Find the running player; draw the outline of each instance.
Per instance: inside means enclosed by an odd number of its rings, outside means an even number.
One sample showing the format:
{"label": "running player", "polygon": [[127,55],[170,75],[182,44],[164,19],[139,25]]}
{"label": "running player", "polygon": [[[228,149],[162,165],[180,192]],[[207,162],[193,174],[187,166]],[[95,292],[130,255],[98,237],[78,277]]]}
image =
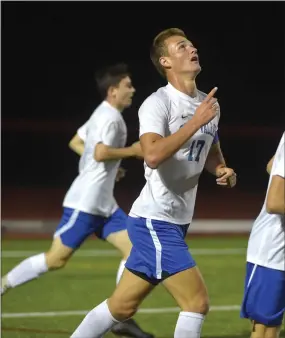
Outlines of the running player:
{"label": "running player", "polygon": [[161,282],[175,299],[181,310],[174,333],[174,338],[199,338],[204,318],[208,311],[209,305],[206,287],[194,260],[189,252],[184,238],[192,220],[199,177],[204,168],[217,177],[217,184],[225,186],[235,186],[236,176],[233,170],[226,166],[219,144],[217,131],[220,115],[218,102],[214,97],[216,87],[208,96],[197,89],[195,80],[201,69],[197,50],[181,29],[170,28],[157,35],[152,43],[151,58],[156,68],[169,82],[165,87],[160,88],[146,99],[139,110],[140,140],[144,156],[146,184],[132,207],[128,220],[128,231],[133,247],[127,262],[123,275],[112,296],[90,311],[73,334],[71,338],[99,338],[115,324],[133,316],[141,303],[157,284]]}
{"label": "running player", "polygon": [[[125,147],[127,135],[127,129],[122,114],[123,110],[131,105],[135,90],[132,84],[129,72],[125,64],[117,64],[97,74],[97,86],[104,100],[96,109],[88,121],[86,128],[86,138],[83,153],[80,159],[79,174],[73,182],[63,201],[63,216],[54,234],[54,238],[50,249],[46,252],[27,258],[8,273],[2,280],[1,294],[7,290],[32,280],[51,270],[63,268],[72,255],[91,234],[95,234],[100,238],[109,242],[121,252],[122,257],[117,276],[118,281],[124,269],[125,262],[131,250],[131,245],[126,228],[127,215],[118,206],[113,195],[114,185],[121,158],[142,157],[139,141],[129,147]],[[143,332],[132,319],[114,326],[112,333],[138,338],[150,338],[154,335]]]}

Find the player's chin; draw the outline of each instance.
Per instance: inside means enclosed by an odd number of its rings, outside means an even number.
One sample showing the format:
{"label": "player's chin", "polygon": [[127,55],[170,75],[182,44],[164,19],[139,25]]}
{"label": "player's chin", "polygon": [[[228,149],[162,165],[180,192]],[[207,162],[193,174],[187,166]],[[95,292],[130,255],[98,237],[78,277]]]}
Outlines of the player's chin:
{"label": "player's chin", "polygon": [[130,98],[126,100],[125,107],[127,108],[131,106],[132,102],[132,98]]}

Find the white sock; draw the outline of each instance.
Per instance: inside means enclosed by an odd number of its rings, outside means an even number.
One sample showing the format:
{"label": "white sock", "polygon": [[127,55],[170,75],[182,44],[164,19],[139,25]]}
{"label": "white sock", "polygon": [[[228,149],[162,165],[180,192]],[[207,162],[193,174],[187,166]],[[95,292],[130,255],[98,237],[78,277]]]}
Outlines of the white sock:
{"label": "white sock", "polygon": [[43,273],[49,270],[46,263],[45,253],[42,253],[28,258],[23,261],[9,272],[6,277],[7,279],[7,287],[11,287],[13,288],[17,286],[27,282],[38,277]]}
{"label": "white sock", "polygon": [[107,300],[103,302],[88,313],[81,323],[77,328],[70,338],[100,338],[112,328],[118,321],[114,319],[110,312],[107,304]]}
{"label": "white sock", "polygon": [[118,284],[122,275],[122,274],[124,270],[126,261],[125,260],[121,260],[117,273],[116,280],[116,284]]}
{"label": "white sock", "polygon": [[200,338],[201,334],[201,331],[204,319],[204,315],[198,313],[186,312],[180,312],[177,322],[174,335],[174,338]]}

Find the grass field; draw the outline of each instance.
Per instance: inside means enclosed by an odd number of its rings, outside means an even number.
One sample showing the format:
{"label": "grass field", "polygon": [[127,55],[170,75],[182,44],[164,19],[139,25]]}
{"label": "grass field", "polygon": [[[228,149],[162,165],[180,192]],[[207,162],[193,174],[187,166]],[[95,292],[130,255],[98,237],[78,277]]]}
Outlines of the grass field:
{"label": "grass field", "polygon": [[[64,269],[47,274],[39,279],[9,291],[2,299],[2,338],[44,338],[69,337],[84,316],[83,311],[87,311],[108,297],[114,288],[116,272],[121,257],[108,244],[98,241],[88,240],[74,256]],[[249,338],[249,322],[239,318],[239,306],[242,300],[245,259],[246,238],[194,238],[188,243],[206,281],[209,291],[212,309],[204,323],[202,338]],[[154,292],[142,303],[142,312],[135,317],[144,329],[154,333],[157,338],[172,338],[179,311],[170,295],[164,290],[162,286],[158,286]],[[2,275],[27,256],[31,254],[42,252],[48,248],[50,242],[45,240],[2,240]],[[112,333],[105,336],[111,338]]]}

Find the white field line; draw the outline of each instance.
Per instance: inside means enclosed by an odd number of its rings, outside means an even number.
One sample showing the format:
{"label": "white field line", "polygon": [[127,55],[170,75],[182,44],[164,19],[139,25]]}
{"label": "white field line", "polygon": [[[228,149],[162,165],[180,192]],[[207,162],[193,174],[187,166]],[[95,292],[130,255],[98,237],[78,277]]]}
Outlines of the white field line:
{"label": "white field line", "polygon": [[[4,318],[22,318],[41,317],[45,317],[68,316],[78,316],[85,315],[89,312],[86,310],[80,310],[76,311],[63,311],[41,312],[37,312],[15,313],[3,313],[1,317]],[[168,308],[149,308],[141,309],[137,312],[143,314],[154,314],[161,313],[159,314],[168,313],[177,313],[181,310],[177,307],[170,307]],[[241,306],[237,305],[232,305],[228,306],[212,306],[209,311],[239,311]]]}
{"label": "white field line", "polygon": [[[243,255],[247,252],[245,248],[228,248],[223,249],[190,249],[189,251],[194,255],[207,255],[205,256],[212,255]],[[104,256],[109,257],[114,256],[118,256],[121,254],[115,250],[79,250],[75,253],[75,257],[100,257]],[[38,253],[38,251],[19,251],[9,250],[5,250],[1,252],[1,258],[19,258],[28,257],[34,255]]]}

